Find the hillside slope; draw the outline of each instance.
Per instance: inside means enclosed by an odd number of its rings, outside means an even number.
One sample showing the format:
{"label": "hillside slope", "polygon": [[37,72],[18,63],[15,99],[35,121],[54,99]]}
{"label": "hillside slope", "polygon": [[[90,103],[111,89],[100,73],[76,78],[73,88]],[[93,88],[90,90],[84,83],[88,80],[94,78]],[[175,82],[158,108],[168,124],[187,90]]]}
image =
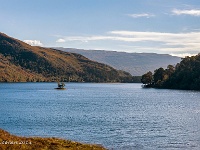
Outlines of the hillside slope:
{"label": "hillside slope", "polygon": [[10,37],[0,32],[0,70],[1,72],[0,77],[0,81],[14,82],[29,81],[64,81],[87,82],[132,82],[132,76],[128,73],[123,71],[119,71],[107,65],[93,61],[92,61],[81,55],[52,49],[48,48],[38,47],[31,46],[19,40]]}
{"label": "hillside slope", "polygon": [[55,49],[57,49],[62,50],[67,52],[71,52],[80,54],[92,60],[107,64],[119,70],[123,70],[129,72],[133,75],[136,76],[140,76],[148,71],[152,71],[160,67],[166,68],[169,64],[173,65],[181,61],[181,58],[173,56],[166,54],[146,53],[133,53],[119,52],[113,51],[93,50],[84,50],[80,49],[64,48],[59,47]]}

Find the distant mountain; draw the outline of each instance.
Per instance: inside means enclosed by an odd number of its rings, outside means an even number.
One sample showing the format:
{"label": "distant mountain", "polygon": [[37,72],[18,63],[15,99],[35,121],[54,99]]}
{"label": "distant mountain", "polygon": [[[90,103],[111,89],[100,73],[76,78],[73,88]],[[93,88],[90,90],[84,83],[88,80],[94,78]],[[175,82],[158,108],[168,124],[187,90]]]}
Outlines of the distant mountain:
{"label": "distant mountain", "polygon": [[166,54],[146,53],[134,53],[118,52],[114,51],[94,50],[85,50],[81,49],[65,48],[58,47],[57,49],[68,52],[77,53],[82,55],[92,60],[103,63],[107,64],[119,70],[123,70],[129,72],[133,75],[136,76],[140,76],[149,71],[153,71],[157,68],[161,67],[166,68],[169,64],[173,65],[181,61],[181,58],[173,56]]}
{"label": "distant mountain", "polygon": [[43,81],[63,81],[86,82],[133,82],[133,77],[128,73],[123,71],[119,71],[107,65],[93,61],[92,61],[85,57],[79,54],[76,54],[53,49],[33,46],[31,46],[19,40],[10,37],[0,32],[0,82],[10,82]]}

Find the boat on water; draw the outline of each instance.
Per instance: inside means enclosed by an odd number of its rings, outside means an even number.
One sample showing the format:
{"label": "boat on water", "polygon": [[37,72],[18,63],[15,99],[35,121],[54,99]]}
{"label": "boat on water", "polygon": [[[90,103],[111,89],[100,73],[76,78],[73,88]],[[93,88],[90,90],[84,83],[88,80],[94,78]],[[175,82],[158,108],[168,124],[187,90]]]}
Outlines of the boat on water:
{"label": "boat on water", "polygon": [[63,87],[65,87],[65,86],[64,82],[60,82],[62,83],[58,82],[58,87],[54,89],[63,90],[67,89]]}

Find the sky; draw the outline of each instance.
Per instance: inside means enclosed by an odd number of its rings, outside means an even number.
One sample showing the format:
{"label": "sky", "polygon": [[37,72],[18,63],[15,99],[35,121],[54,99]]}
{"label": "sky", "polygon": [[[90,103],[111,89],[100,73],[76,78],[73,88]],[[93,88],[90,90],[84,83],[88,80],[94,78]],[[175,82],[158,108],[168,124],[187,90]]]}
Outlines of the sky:
{"label": "sky", "polygon": [[0,0],[0,32],[7,34],[9,36],[16,38],[34,46],[53,47],[77,48],[89,50],[105,50],[122,51],[132,53],[150,53],[169,54],[182,57],[195,55],[200,53],[200,0],[5,0]]}

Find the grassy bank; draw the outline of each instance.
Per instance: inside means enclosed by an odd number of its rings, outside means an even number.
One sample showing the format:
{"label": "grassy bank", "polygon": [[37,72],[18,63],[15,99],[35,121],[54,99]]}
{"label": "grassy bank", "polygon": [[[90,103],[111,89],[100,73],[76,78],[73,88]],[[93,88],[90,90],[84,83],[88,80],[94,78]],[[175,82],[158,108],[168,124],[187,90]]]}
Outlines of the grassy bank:
{"label": "grassy bank", "polygon": [[49,138],[31,137],[21,137],[13,135],[12,135],[6,131],[0,129],[0,150],[104,150],[106,149],[99,145],[89,144],[84,144],[68,140],[61,139],[55,138]]}

